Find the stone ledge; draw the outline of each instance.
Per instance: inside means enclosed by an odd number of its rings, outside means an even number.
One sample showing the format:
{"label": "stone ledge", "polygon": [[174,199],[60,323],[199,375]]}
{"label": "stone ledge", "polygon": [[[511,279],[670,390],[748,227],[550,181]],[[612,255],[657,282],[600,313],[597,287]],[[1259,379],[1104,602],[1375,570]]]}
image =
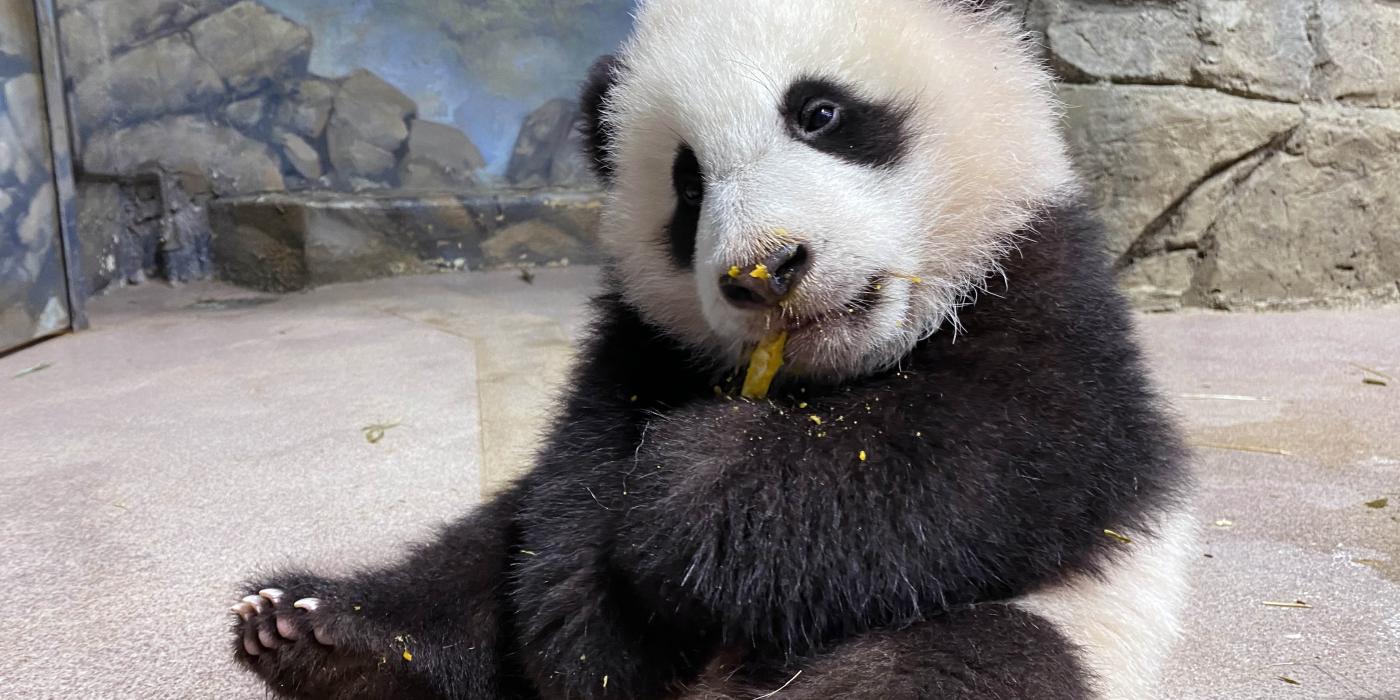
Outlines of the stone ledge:
{"label": "stone ledge", "polygon": [[209,204],[213,263],[219,277],[238,285],[274,292],[293,291],[327,284],[441,270],[475,270],[517,266],[595,264],[601,261],[595,236],[603,194],[595,191],[546,191],[530,190],[477,194],[389,191],[351,194],[330,192],[276,193],[216,199]]}

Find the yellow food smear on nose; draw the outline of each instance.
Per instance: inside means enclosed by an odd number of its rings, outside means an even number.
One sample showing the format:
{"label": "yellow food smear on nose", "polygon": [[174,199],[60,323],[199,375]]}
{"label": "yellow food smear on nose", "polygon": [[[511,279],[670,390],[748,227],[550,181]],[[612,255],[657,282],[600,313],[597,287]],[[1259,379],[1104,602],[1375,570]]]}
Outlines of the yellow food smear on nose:
{"label": "yellow food smear on nose", "polygon": [[784,330],[769,336],[759,343],[752,355],[742,390],[742,397],[750,399],[765,399],[773,380],[783,363],[783,353],[788,333]]}
{"label": "yellow food smear on nose", "polygon": [[728,275],[731,279],[739,277],[741,273],[741,269],[737,266],[732,266],[728,271]]}
{"label": "yellow food smear on nose", "polygon": [[758,264],[750,274],[751,277],[764,280],[772,278],[765,264]]}

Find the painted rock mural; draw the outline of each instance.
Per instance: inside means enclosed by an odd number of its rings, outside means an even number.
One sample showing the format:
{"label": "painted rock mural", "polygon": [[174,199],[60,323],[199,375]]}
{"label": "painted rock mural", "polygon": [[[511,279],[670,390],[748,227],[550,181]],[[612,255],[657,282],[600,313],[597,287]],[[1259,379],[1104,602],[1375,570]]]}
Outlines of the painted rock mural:
{"label": "painted rock mural", "polygon": [[29,0],[0,0],[0,351],[69,328],[70,317],[58,226],[58,203],[47,126],[47,107],[41,75],[35,14]]}
{"label": "painted rock mural", "polygon": [[[256,193],[419,191],[473,193],[506,191],[518,188],[597,189],[575,152],[577,105],[571,97],[591,58],[610,49],[627,29],[629,1],[542,2],[495,0],[471,5],[413,0],[403,3],[228,0],[59,0],[59,19],[77,146],[83,267],[89,290],[157,275],[179,281],[210,274],[208,200]],[[489,105],[489,111],[447,107],[463,97]],[[308,25],[331,39],[322,50]],[[480,144],[468,132],[477,131],[489,140]],[[367,65],[396,77],[392,83]]]}

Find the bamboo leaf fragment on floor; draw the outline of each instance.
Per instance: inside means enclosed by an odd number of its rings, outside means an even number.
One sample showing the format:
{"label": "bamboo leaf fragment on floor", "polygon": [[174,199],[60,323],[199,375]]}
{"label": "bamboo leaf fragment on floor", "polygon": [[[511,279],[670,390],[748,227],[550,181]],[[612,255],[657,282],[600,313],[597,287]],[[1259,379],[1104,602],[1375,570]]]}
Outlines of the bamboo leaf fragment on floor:
{"label": "bamboo leaf fragment on floor", "polygon": [[1293,453],[1284,449],[1258,446],[1207,442],[1193,443],[1193,446],[1223,450],[1245,452],[1283,456],[1291,456]]}
{"label": "bamboo leaf fragment on floor", "polygon": [[362,430],[366,440],[371,444],[377,444],[384,438],[387,431],[401,425],[399,421],[382,424],[375,424],[364,427]]}
{"label": "bamboo leaf fragment on floor", "polygon": [[53,366],[53,362],[44,362],[21,371],[13,375],[12,378],[16,379],[40,372],[50,368]]}

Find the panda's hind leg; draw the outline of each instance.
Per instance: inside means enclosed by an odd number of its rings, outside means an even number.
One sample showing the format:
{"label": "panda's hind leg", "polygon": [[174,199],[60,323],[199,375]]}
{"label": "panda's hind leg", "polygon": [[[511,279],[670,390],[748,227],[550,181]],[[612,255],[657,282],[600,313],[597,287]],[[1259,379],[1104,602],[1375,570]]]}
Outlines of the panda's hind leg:
{"label": "panda's hind leg", "polygon": [[234,608],[233,650],[239,663],[263,679],[273,694],[290,698],[458,698],[478,700],[518,697],[517,675],[506,667],[502,629],[507,624],[502,594],[511,537],[513,500],[504,496],[448,527],[400,563],[348,577],[331,578],[298,571],[277,571],[247,585]]}
{"label": "panda's hind leg", "polygon": [[1091,679],[1079,660],[1078,650],[1047,620],[1014,606],[987,604],[953,612],[902,630],[873,632],[844,643],[817,656],[794,664],[768,667],[750,661],[734,662],[717,661],[680,700],[751,700],[769,696],[791,700],[830,700],[834,698],[976,700],[1023,698],[1039,700],[1087,700],[1093,697]]}

